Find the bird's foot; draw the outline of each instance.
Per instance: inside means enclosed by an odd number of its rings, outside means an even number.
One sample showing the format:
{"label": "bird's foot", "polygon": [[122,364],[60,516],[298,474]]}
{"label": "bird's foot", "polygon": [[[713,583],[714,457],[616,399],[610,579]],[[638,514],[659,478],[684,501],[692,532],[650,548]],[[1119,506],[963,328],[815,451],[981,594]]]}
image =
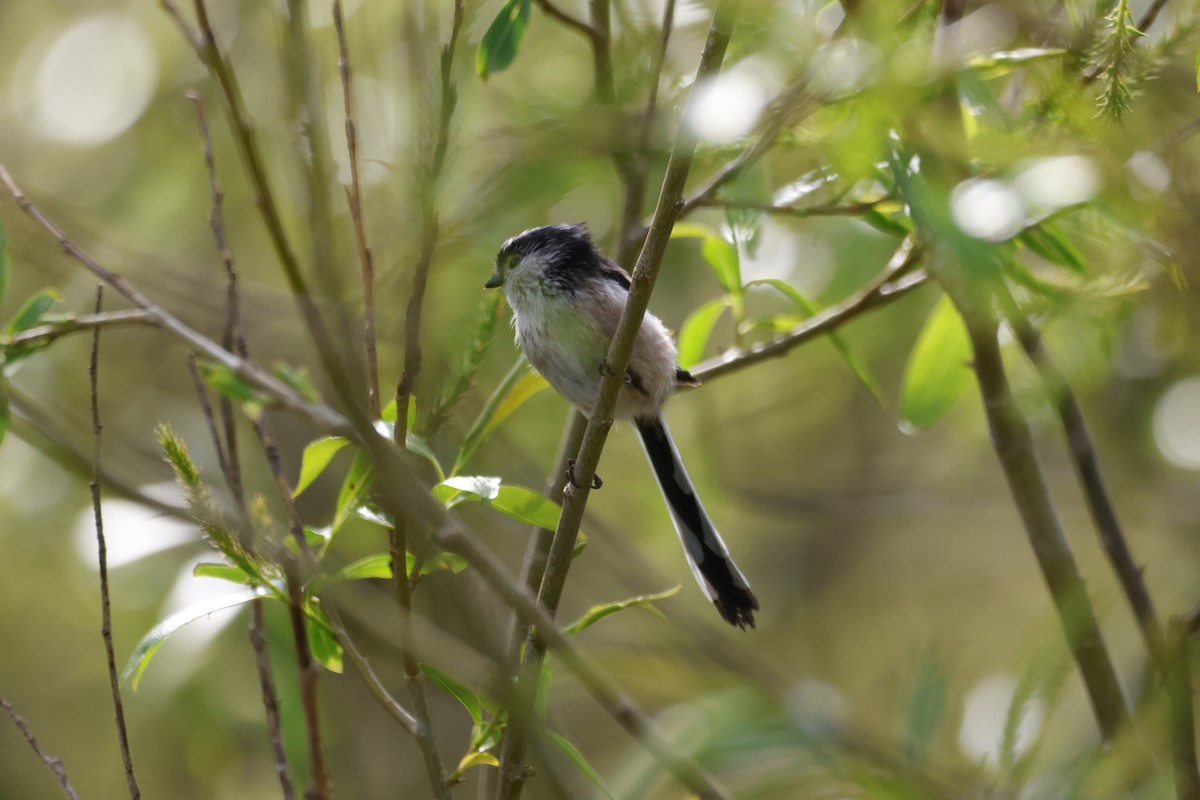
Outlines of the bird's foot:
{"label": "bird's foot", "polygon": [[[570,484],[576,488],[583,488],[577,483],[574,471],[576,460],[573,458],[569,458],[567,464],[566,477]],[[591,489],[596,490],[600,489],[603,485],[603,481],[599,476],[594,474],[592,478]]]}

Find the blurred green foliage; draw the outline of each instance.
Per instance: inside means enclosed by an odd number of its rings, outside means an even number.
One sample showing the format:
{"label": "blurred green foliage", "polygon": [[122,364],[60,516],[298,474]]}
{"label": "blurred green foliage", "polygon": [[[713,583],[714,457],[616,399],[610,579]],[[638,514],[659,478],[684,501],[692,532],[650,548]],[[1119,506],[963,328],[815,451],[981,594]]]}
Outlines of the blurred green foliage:
{"label": "blurred green foliage", "polygon": [[[1148,3],[1034,0],[962,4],[963,18],[939,31],[935,2],[826,3],[809,0],[745,0],[724,70],[693,119],[679,118],[712,11],[706,3],[679,2],[658,88],[658,114],[643,120],[660,36],[661,4],[612,0],[614,108],[597,100],[590,44],[532,2],[470,2],[452,69],[458,97],[436,202],[438,230],[422,332],[424,361],[406,431],[439,494],[517,570],[532,521],[553,519],[555,504],[526,488],[542,486],[568,410],[526,370],[500,324],[504,310],[482,289],[501,241],[532,225],[584,221],[609,253],[620,248],[623,188],[612,155],[631,154],[647,170],[642,216],[649,216],[677,122],[701,133],[691,191],[747,149],[781,109],[791,112],[774,145],[692,210],[669,249],[651,308],[680,332],[684,367],[771,339],[866,286],[925,212],[974,272],[1001,275],[1080,395],[1128,539],[1163,615],[1191,608],[1200,592],[1200,409],[1168,415],[1163,397],[1200,373],[1200,252],[1196,2],[1172,0],[1140,31]],[[667,410],[695,481],[762,603],[759,629],[744,635],[724,627],[689,583],[676,596],[662,589],[689,580],[655,487],[627,430],[611,438],[600,468],[608,483],[589,503],[589,548],[577,553],[560,618],[581,620],[578,641],[651,711],[680,750],[698,759],[742,798],[1170,797],[1166,709],[1134,623],[1093,535],[1045,388],[1007,341],[1005,361],[1137,718],[1139,734],[1105,752],[992,451],[954,312],[930,284],[841,328],[836,337],[732,373],[675,399]],[[79,245],[201,332],[221,338],[225,277],[209,226],[210,190],[187,90],[204,97],[241,286],[245,334],[259,363],[318,367],[277,265],[215,86],[167,15],[153,4],[0,5],[0,162]],[[102,462],[115,483],[179,510],[183,503],[157,445],[164,444],[201,525],[107,496],[116,652],[143,678],[126,696],[134,759],[148,798],[278,797],[244,617],[207,614],[236,581],[283,600],[275,565],[251,556],[221,520],[232,516],[181,346],[156,329],[120,326],[101,336]],[[17,333],[91,311],[95,283],[5,197],[0,198],[0,436],[1,604],[0,694],[12,702],[86,797],[120,797],[125,788],[100,649],[94,537],[88,495],[87,336],[66,336],[43,350],[11,341]],[[436,75],[452,12],[448,2],[346,2],[367,233],[375,257],[380,373],[385,398],[401,372],[405,308],[420,244],[421,187],[439,113]],[[369,463],[268,403],[227,369],[206,365],[210,387],[270,419],[325,579],[306,598],[310,637],[324,666],[342,660],[316,592],[328,593],[386,685],[405,695],[381,513],[369,503]],[[305,180],[313,131],[287,91],[283,3],[213,2],[212,24],[239,77],[288,231],[316,285],[357,287],[336,37],[327,5],[314,2],[307,16],[336,171],[322,199],[334,210],[333,263],[315,264],[314,203]],[[475,595],[452,554],[422,552],[408,563],[439,745],[471,796],[500,734],[488,645],[505,641],[508,616],[492,597]],[[544,699],[550,734],[525,797],[684,797],[682,790],[559,667]],[[324,735],[339,797],[427,797],[420,752],[348,671],[321,675]],[[295,665],[283,603],[266,604],[288,756],[302,783],[306,762]],[[55,797],[53,777],[0,718],[0,798]],[[244,481],[256,530],[285,530],[270,473],[242,423]],[[319,299],[357,354],[361,291]],[[275,372],[310,398],[334,396],[324,381],[284,365]],[[910,172],[927,178],[928,209],[902,184]],[[585,3],[561,1],[561,11],[586,21]],[[196,619],[166,640],[160,625]]]}

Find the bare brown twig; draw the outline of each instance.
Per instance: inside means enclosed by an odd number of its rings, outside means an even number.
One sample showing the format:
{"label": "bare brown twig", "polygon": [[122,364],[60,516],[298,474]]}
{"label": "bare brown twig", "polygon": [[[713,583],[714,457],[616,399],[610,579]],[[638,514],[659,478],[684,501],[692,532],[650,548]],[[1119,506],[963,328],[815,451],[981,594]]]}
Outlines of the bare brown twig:
{"label": "bare brown twig", "polygon": [[6,712],[39,758],[51,771],[70,800],[80,800],[79,796],[69,780],[61,760],[52,756],[43,750],[34,735],[26,720],[17,712],[6,698],[0,695],[0,708]]}
{"label": "bare brown twig", "polygon": [[347,199],[354,230],[361,271],[363,290],[363,335],[366,356],[369,400],[373,417],[378,418],[381,412],[375,326],[374,273],[373,254],[366,235],[362,205],[357,130],[354,114],[352,72],[345,30],[341,0],[333,0],[333,18],[339,46],[339,70],[343,92],[344,124],[351,181],[346,190]]}
{"label": "bare brown twig", "polygon": [[705,383],[771,358],[783,356],[791,350],[815,338],[829,333],[861,315],[895,300],[927,282],[928,276],[923,270],[907,274],[921,257],[921,250],[910,237],[905,239],[890,259],[887,267],[870,284],[842,303],[828,308],[774,340],[755,345],[746,351],[738,351],[703,362],[689,371],[698,379]]}
{"label": "bare brown twig", "polygon": [[[102,426],[100,421],[98,391],[98,364],[100,328],[95,326],[92,330],[92,343],[89,364],[89,375],[93,446],[92,478],[90,485],[96,534],[102,617],[101,633],[104,643],[116,725],[128,789],[132,800],[140,799],[140,790],[136,777],[131,754],[112,637],[112,627],[106,541],[103,523],[100,480],[100,447]],[[99,314],[101,310],[103,286],[97,287],[95,313]]]}

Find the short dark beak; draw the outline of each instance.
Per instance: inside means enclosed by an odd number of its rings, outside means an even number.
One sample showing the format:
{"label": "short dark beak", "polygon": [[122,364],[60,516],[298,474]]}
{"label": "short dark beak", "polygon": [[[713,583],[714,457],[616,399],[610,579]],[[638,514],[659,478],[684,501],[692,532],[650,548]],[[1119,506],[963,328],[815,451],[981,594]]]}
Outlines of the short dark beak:
{"label": "short dark beak", "polygon": [[485,284],[485,288],[495,288],[500,287],[503,283],[503,279],[499,273],[495,273],[489,278]]}

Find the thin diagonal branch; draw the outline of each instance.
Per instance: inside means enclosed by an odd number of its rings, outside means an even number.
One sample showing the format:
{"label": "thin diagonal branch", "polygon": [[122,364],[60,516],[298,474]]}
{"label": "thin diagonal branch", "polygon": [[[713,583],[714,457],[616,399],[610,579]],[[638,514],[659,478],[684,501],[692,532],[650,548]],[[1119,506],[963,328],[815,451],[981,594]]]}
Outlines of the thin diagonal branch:
{"label": "thin diagonal branch", "polygon": [[1171,756],[1177,800],[1200,800],[1200,765],[1197,761],[1197,745],[1194,716],[1194,707],[1190,652],[1190,623],[1186,616],[1175,616],[1168,621],[1164,655],[1164,679],[1169,700],[1168,723],[1171,747]]}
{"label": "thin diagonal branch", "polygon": [[1103,639],[1083,581],[1059,521],[1034,450],[1032,435],[1013,397],[1003,368],[994,320],[974,304],[952,295],[964,316],[973,351],[973,363],[996,453],[1053,601],[1069,645],[1080,671],[1104,741],[1110,743],[1130,724],[1130,714],[1113,664]]}
{"label": "thin diagonal branch", "polygon": [[[673,225],[682,208],[682,194],[697,143],[695,136],[686,126],[679,126],[648,237],[632,274],[632,286],[606,359],[608,369],[591,412],[575,467],[576,481],[583,489],[566,486],[562,510],[539,593],[538,600],[553,614],[560,599],[592,481],[612,420],[612,413],[623,382],[616,377],[624,373],[651,294]],[[526,777],[524,756],[534,696],[541,674],[547,643],[539,628],[530,635],[518,679],[517,706],[509,708],[509,722],[502,747],[500,774],[502,800],[515,800],[520,796]],[[730,37],[736,4],[723,0],[717,6],[693,85],[699,85],[719,72]]]}
{"label": "thin diagonal branch", "polygon": [[921,251],[910,236],[904,240],[893,255],[884,271],[860,291],[840,304],[829,307],[788,332],[770,341],[755,345],[745,351],[735,352],[706,361],[688,371],[704,384],[768,359],[782,356],[799,346],[815,338],[828,334],[861,315],[890,303],[927,282],[928,277],[924,270],[906,274],[920,259]]}
{"label": "thin diagonal branch", "polygon": [[1027,318],[1019,312],[1011,298],[1004,298],[1007,319],[1015,331],[1023,349],[1039,373],[1057,410],[1072,457],[1074,467],[1102,546],[1134,614],[1149,654],[1161,671],[1166,671],[1163,629],[1141,572],[1131,552],[1100,470],[1098,457],[1077,399],[1066,378],[1046,348],[1040,333]]}
{"label": "thin diagonal branch", "polygon": [[346,192],[360,264],[363,289],[363,334],[367,365],[368,391],[372,415],[377,419],[381,413],[375,325],[374,268],[372,251],[367,238],[362,207],[357,130],[354,113],[352,74],[343,16],[342,0],[333,0],[333,16],[339,50],[339,71],[342,85],[347,151],[351,180]]}
{"label": "thin diagonal branch", "polygon": [[280,211],[267,174],[256,131],[250,120],[235,71],[219,48],[209,17],[205,0],[193,0],[199,29],[198,34],[193,34],[171,0],[160,0],[160,4],[177,23],[187,40],[218,84],[240,159],[248,177],[259,211],[301,317],[314,344],[326,374],[335,385],[344,385],[343,362],[323,320],[300,267],[300,262],[285,232]]}
{"label": "thin diagonal branch", "polygon": [[39,758],[51,771],[55,776],[63,790],[70,800],[80,800],[79,796],[69,780],[61,760],[49,754],[43,750],[34,735],[26,720],[17,712],[6,698],[0,695],[0,708],[6,712]]}
{"label": "thin diagonal branch", "polygon": [[172,314],[145,296],[123,277],[106,268],[90,256],[72,240],[27,197],[4,166],[0,163],[0,184],[4,185],[19,207],[52,237],[65,252],[137,307],[153,316],[153,323],[183,342],[196,352],[224,366],[286,408],[307,418],[323,430],[344,435],[353,435],[353,429],[348,420],[326,405],[309,401],[294,390],[247,359],[238,356],[189,327]]}
{"label": "thin diagonal branch", "polygon": [[[104,644],[116,725],[127,785],[131,800],[138,800],[140,793],[131,754],[112,637],[112,626],[106,541],[103,522],[100,481],[100,450],[102,425],[100,419],[98,393],[98,364],[100,328],[95,326],[92,330],[92,341],[89,365],[90,400],[93,441],[92,477],[90,485],[96,534],[102,617],[101,633]],[[99,286],[96,294],[95,313],[100,314],[104,287]]]}
{"label": "thin diagonal branch", "polygon": [[546,14],[568,28],[594,41],[600,35],[591,25],[564,12],[548,0],[535,0],[535,4]]}
{"label": "thin diagonal branch", "polygon": [[47,345],[59,338],[75,333],[103,327],[119,327],[129,325],[157,325],[158,321],[152,314],[142,309],[125,309],[88,315],[66,315],[62,318],[51,322],[26,329],[7,337],[0,336],[0,344],[7,346]]}

